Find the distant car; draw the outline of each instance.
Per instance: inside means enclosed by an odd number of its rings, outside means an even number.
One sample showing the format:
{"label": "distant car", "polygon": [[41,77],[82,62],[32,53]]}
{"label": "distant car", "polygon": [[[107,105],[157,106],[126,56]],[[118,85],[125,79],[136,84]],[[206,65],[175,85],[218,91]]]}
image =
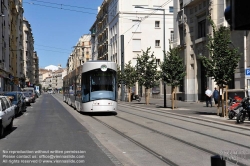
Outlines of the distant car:
{"label": "distant car", "polygon": [[23,94],[19,91],[9,91],[11,92],[6,92],[2,95],[7,96],[13,97],[11,101],[12,103],[13,104],[17,106],[15,110],[15,116],[17,116],[23,112],[26,111],[26,104],[23,98]]}
{"label": "distant car", "polygon": [[[13,105],[12,104],[9,98],[10,97],[4,96],[0,96],[0,138],[2,138],[4,134],[5,129],[7,129],[11,130],[13,126],[13,122],[15,117],[15,106]],[[11,96],[10,98],[12,98]]]}
{"label": "distant car", "polygon": [[31,103],[33,103],[33,100],[32,93],[27,91],[28,92],[22,92],[25,97],[26,105],[29,105],[30,107]]}
{"label": "distant car", "polygon": [[35,102],[35,100],[37,97],[36,96],[35,89],[32,87],[27,87],[22,89],[24,90],[22,91],[27,91],[32,93],[33,98],[33,102]]}
{"label": "distant car", "polygon": [[48,93],[50,94],[54,94],[54,91],[53,90],[49,90]]}

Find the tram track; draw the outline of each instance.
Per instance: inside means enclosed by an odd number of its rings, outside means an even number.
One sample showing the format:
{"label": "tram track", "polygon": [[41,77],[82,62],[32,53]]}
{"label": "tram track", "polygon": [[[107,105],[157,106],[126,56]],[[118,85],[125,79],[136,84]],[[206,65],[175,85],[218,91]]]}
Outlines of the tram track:
{"label": "tram track", "polygon": [[99,119],[95,118],[97,117],[91,117],[95,120],[107,127],[116,133],[132,142],[138,146],[139,147],[143,149],[159,159],[165,163],[170,165],[173,166],[177,166],[179,165],[175,163],[169,159],[159,154],[153,150],[137,141],[130,137],[118,130],[104,122]]}
{"label": "tram track", "polygon": [[[221,127],[218,127],[206,124],[201,123],[188,120],[189,119],[205,122],[211,123],[214,124],[222,125],[223,124],[223,127],[227,126],[228,127],[232,127],[236,129],[240,129],[246,131],[250,131],[250,129],[245,127],[232,125],[219,122],[214,121],[210,120],[203,119],[195,117],[192,117],[187,115],[183,115],[175,113],[163,111],[161,111],[150,109],[143,107],[133,107],[129,106],[119,105],[119,107],[132,108],[134,110],[136,109],[137,111],[149,113],[149,114],[161,116],[173,119],[180,120],[186,122],[195,124],[203,126],[210,127],[215,129],[224,130],[222,131],[232,132],[232,131]],[[242,133],[244,132],[233,131],[236,135],[237,134],[239,134],[250,137],[250,134]],[[161,115],[154,113],[155,112],[162,113]],[[144,111],[143,110],[151,111],[153,112],[148,112]],[[123,112],[127,112],[125,111],[123,111],[119,110],[119,111]],[[181,119],[183,118],[187,118],[188,119]],[[178,118],[178,117],[182,117],[182,118]],[[167,115],[170,114],[171,116]],[[172,117],[175,116],[177,117]],[[144,109],[142,110],[140,109]]]}
{"label": "tram track", "polygon": [[[176,141],[197,149],[210,154],[216,156],[214,155],[218,155],[218,153],[212,151],[201,147],[197,145],[191,143],[178,138],[162,132],[155,130],[144,125],[142,125],[138,123],[132,121],[118,116],[116,116],[116,117],[121,119],[130,123],[132,123],[141,127],[152,131],[153,132],[161,135],[167,137]],[[240,166],[247,166],[246,164],[236,161],[232,159],[228,159],[228,161],[234,164],[236,164]]]}
{"label": "tram track", "polygon": [[[91,116],[91,118],[98,122],[109,129],[133,143],[139,147],[143,149],[157,158],[163,162],[169,165],[177,165],[179,164],[167,157],[161,154],[161,152],[157,152],[144,144],[132,138],[126,134],[125,135],[126,132],[120,130],[114,127],[111,127],[114,125],[110,125],[99,118],[94,116]],[[118,115],[114,117],[127,122],[134,125],[138,126],[150,131],[155,134],[158,134],[188,146],[203,152],[203,153],[207,153],[211,155],[218,155],[218,153],[217,153],[212,150],[206,149],[198,145],[193,144],[184,140],[157,130],[151,128],[122,117],[118,114]],[[174,118],[170,116],[161,115],[162,113],[167,113],[163,111],[158,111],[151,109],[150,109],[143,107],[135,107],[123,106],[121,107],[129,108],[133,108],[133,110],[140,111],[147,113],[148,113],[159,116],[163,116],[174,119],[183,121],[183,119],[179,118]],[[119,109],[118,112],[128,113],[134,116],[137,116],[142,118],[146,118],[149,120],[155,121],[159,123],[163,123],[161,121],[157,121],[157,120],[142,116],[124,111],[123,111]],[[216,137],[210,136],[210,138],[218,139],[225,142],[226,141],[229,143],[249,149],[250,147],[232,142],[228,142],[228,140],[220,139]],[[244,166],[247,164],[237,161],[233,159],[227,158],[227,161],[233,164],[235,164]],[[186,121],[187,122],[215,128],[225,130],[225,129],[208,125],[204,125],[204,124],[198,122]],[[196,132],[189,129],[182,128],[178,126],[172,125],[174,127],[178,127],[182,129],[186,130],[190,132]],[[161,114],[153,113],[152,113],[145,111],[139,110],[142,109],[156,112],[161,113]],[[197,133],[205,136],[209,136],[209,135],[202,133]],[[183,115],[183,117],[187,117],[190,118],[190,116],[187,116]],[[179,115],[173,114],[171,114],[177,116]],[[231,127],[233,126],[229,125],[227,126]],[[246,136],[250,136],[247,133]],[[211,123],[213,122],[209,121],[207,121]],[[196,118],[193,119],[197,120]],[[120,104],[119,107],[121,106]],[[217,123],[220,124],[222,123]]]}
{"label": "tram track", "polygon": [[[205,136],[215,139],[222,141],[223,141],[239,146],[246,148],[249,148],[250,150],[250,146],[248,146],[241,144],[237,143],[224,139],[209,135],[209,134],[202,133],[197,131],[182,127],[175,125],[174,125],[170,123],[165,122],[154,119],[139,115],[132,113],[131,113],[124,111],[119,110],[119,111],[129,114],[139,117],[147,119],[153,121],[167,125],[181,129],[185,130],[189,132],[196,133],[194,134],[199,134]],[[118,116],[116,117],[123,119],[123,120],[125,119]]]}
{"label": "tram track", "polygon": [[[163,136],[171,139],[175,141],[183,144],[190,147],[197,149],[201,151],[209,154],[212,156],[218,155],[218,153],[212,151],[204,148],[200,146],[194,144],[178,138],[169,134],[164,133],[141,124],[135,122],[124,118],[119,116],[114,116],[117,118],[127,122],[141,127],[154,133],[156,133]],[[145,150],[159,159],[164,162],[171,165],[172,166],[178,165],[179,164],[175,163],[166,157],[156,152],[150,148],[144,145],[137,141],[115,128],[111,126],[105,122],[95,117],[92,117],[92,118],[113,131],[123,137],[127,139],[135,144],[139,147]],[[231,162],[232,164],[236,164],[240,166],[247,166],[247,165],[241,162],[237,161],[233,159],[227,158],[227,161]],[[248,146],[247,148],[249,148]]]}

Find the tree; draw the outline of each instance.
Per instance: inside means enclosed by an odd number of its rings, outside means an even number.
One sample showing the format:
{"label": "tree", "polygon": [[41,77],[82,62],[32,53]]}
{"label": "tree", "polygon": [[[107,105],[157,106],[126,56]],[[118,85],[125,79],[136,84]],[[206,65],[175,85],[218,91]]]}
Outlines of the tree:
{"label": "tree", "polygon": [[[236,67],[237,67],[241,56],[242,55],[238,53],[238,49],[232,48],[231,43],[232,45],[230,38],[230,29],[224,26],[221,26],[217,28],[216,27],[214,23],[211,19],[211,16],[209,16],[208,19],[209,20],[213,30],[213,36],[212,34],[208,34],[208,44],[205,46],[208,48],[210,57],[202,56],[200,57],[204,66],[206,69],[206,75],[207,77],[211,77],[216,83],[219,87],[219,91],[222,89],[223,92],[223,87],[229,83],[234,75]],[[222,114],[224,117],[224,110],[223,101],[222,104]],[[218,105],[218,115],[219,113],[219,104]],[[220,97],[219,99],[219,103],[220,103]]]}
{"label": "tree", "polygon": [[167,55],[165,51],[164,54],[165,58],[163,62],[160,66],[162,70],[161,74],[161,78],[166,84],[171,86],[172,88],[172,109],[174,109],[174,95],[176,88],[176,87],[181,86],[182,82],[183,81],[186,74],[186,71],[185,66],[183,60],[180,56],[180,48],[177,47],[172,49],[170,45],[169,47],[170,48],[169,51],[168,50]]}
{"label": "tree", "polygon": [[136,73],[135,67],[134,67],[131,65],[131,61],[129,61],[128,64],[125,64],[124,72],[122,76],[124,83],[125,84],[128,91],[128,100],[130,103],[131,99],[131,87],[135,86],[135,84],[137,80],[137,71]]}
{"label": "tree", "polygon": [[137,63],[136,68],[138,76],[137,78],[139,85],[141,85],[145,87],[145,99],[147,106],[149,103],[149,89],[157,85],[159,78],[159,73],[157,72],[157,68],[156,59],[153,52],[150,56],[150,51],[151,47],[150,47],[145,51],[143,51],[142,55],[138,55],[137,58]]}

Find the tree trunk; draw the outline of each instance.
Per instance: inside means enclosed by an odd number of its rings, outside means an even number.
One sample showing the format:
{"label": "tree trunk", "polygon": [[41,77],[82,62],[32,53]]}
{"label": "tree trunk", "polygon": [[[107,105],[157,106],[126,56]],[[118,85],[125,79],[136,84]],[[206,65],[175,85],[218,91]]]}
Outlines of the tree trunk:
{"label": "tree trunk", "polygon": [[177,103],[176,105],[177,101],[177,87],[175,87],[175,108],[177,108]]}
{"label": "tree trunk", "polygon": [[228,115],[228,101],[227,103],[228,97],[228,85],[226,85],[226,100],[225,98],[226,102],[225,113],[225,117],[229,116]]}
{"label": "tree trunk", "polygon": [[222,85],[222,116],[223,118],[225,114],[224,105],[224,89]]}
{"label": "tree trunk", "polygon": [[131,102],[131,88],[128,88],[128,94],[127,92],[128,96],[128,102]]}
{"label": "tree trunk", "polygon": [[217,113],[218,117],[220,113],[221,99],[220,93],[221,91],[221,86],[219,86],[219,96],[217,108]]}
{"label": "tree trunk", "polygon": [[145,87],[145,102],[147,106],[149,103],[149,99],[150,94],[149,90],[151,89],[146,89]]}
{"label": "tree trunk", "polygon": [[176,108],[175,107],[174,103],[176,102],[174,102],[175,98],[174,100],[175,92],[175,87],[172,86],[172,90],[171,99],[172,105],[172,109]]}

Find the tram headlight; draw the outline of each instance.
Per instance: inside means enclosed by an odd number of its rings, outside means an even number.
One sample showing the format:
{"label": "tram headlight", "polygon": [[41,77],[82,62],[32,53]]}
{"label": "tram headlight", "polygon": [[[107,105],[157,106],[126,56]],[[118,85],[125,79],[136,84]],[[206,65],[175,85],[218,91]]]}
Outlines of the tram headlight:
{"label": "tram headlight", "polygon": [[107,65],[103,64],[102,66],[101,64],[101,70],[103,71],[107,71]]}

